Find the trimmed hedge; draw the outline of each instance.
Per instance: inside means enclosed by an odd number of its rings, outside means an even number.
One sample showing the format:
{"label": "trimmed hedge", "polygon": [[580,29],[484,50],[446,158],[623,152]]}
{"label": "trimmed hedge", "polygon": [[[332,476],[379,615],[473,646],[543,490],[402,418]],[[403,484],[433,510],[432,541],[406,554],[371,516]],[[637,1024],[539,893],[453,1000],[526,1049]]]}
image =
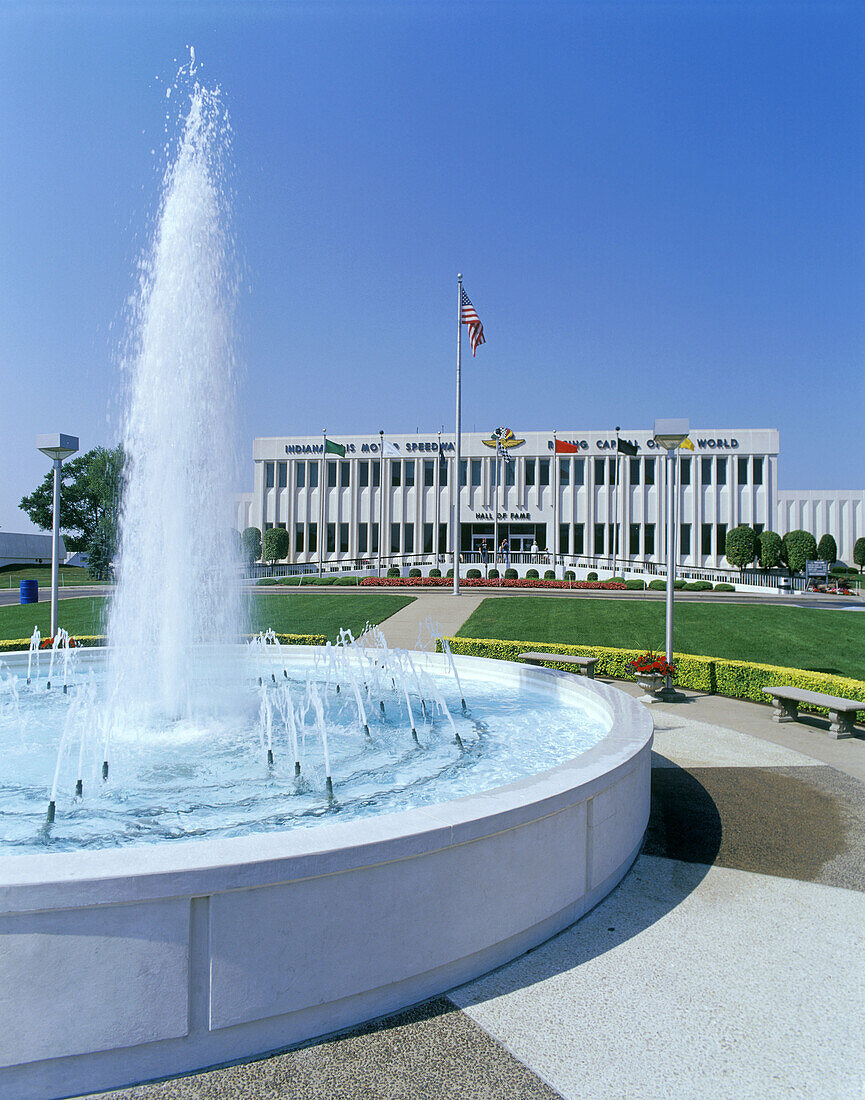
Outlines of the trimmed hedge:
{"label": "trimmed hedge", "polygon": [[488,579],[499,579],[500,575],[499,570],[495,568],[493,568],[488,571],[487,575]]}
{"label": "trimmed hedge", "polygon": [[422,576],[421,570],[417,568],[410,568],[408,575],[410,577],[418,577]]}
{"label": "trimmed hedge", "polygon": [[387,569],[386,577],[391,578],[399,578],[401,575],[401,570],[397,567],[391,567]]}
{"label": "trimmed hedge", "polygon": [[598,576],[597,572],[592,571],[587,574],[586,580],[591,582],[592,581],[598,581]]}
{"label": "trimmed hedge", "polygon": [[576,579],[575,572],[571,570],[564,571],[563,579],[566,581],[573,581]]}
{"label": "trimmed hedge", "polygon": [[648,587],[651,590],[657,591],[666,589],[666,581],[659,578],[655,578],[649,582]]}
{"label": "trimmed hedge", "polygon": [[713,591],[720,592],[735,592],[735,587],[728,583],[722,582],[714,585]]}
{"label": "trimmed hedge", "polygon": [[[469,577],[461,582],[468,587],[501,587],[527,589],[553,589],[572,588],[588,590],[625,590],[625,583],[595,582],[569,582],[561,580],[531,579],[511,579],[491,581],[482,577]],[[380,579],[373,577],[366,577],[360,581],[360,586],[398,587],[437,587],[447,585],[447,580],[424,578],[392,578]]]}
{"label": "trimmed hedge", "polygon": [[466,575],[466,579],[479,579],[482,577],[481,570],[473,568],[467,571]]}
{"label": "trimmed hedge", "polygon": [[[326,645],[328,639],[325,635],[313,634],[300,634],[278,633],[276,637],[282,645],[307,645],[322,646]],[[108,640],[106,635],[77,635],[73,637],[76,648],[84,648],[97,647],[106,645]],[[0,652],[28,651],[31,638],[24,639],[8,639],[0,640]],[[241,636],[239,642],[258,636],[255,634]],[[43,655],[48,651],[42,650]]]}
{"label": "trimmed hedge", "polygon": [[436,568],[432,568],[434,569],[430,569],[428,576],[432,578],[441,578],[442,574],[440,569]]}
{"label": "trimmed hedge", "polygon": [[[710,591],[713,589],[712,582],[700,580],[685,583],[683,586],[685,591],[701,592]],[[674,588],[676,587],[676,583],[674,580]]]}
{"label": "trimmed hedge", "polygon": [[[792,686],[845,698],[863,701],[863,709],[856,714],[857,721],[865,721],[865,681],[824,673],[729,659],[674,653],[677,685],[693,690],[765,703],[769,702],[769,696],[763,693],[762,687],[774,685]],[[570,645],[537,642],[453,637],[447,639],[452,652],[456,653],[517,662],[521,652],[530,651],[599,657],[596,673],[616,679],[633,681],[636,677],[630,662],[643,654],[643,650],[618,649],[609,647]],[[550,662],[551,667],[573,672],[573,667]],[[826,708],[802,708],[825,714]],[[437,651],[442,644],[437,640]]]}
{"label": "trimmed hedge", "polygon": [[540,575],[537,569],[532,568],[527,571],[526,575],[526,579],[539,579]]}
{"label": "trimmed hedge", "polygon": [[554,570],[549,569],[544,572],[543,579],[548,580],[556,579],[556,575]]}
{"label": "trimmed hedge", "polygon": [[513,568],[508,568],[505,570],[504,577],[506,579],[518,579],[518,571]]}
{"label": "trimmed hedge", "polygon": [[637,578],[626,580],[625,584],[627,590],[641,591],[646,588],[646,583],[643,579]]}

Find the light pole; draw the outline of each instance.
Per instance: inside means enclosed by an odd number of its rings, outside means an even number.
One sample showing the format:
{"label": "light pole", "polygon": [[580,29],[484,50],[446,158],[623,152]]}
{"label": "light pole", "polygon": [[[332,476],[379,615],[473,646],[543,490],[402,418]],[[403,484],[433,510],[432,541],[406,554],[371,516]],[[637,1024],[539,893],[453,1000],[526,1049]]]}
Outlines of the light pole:
{"label": "light pole", "polygon": [[50,632],[53,639],[56,635],[58,624],[59,547],[61,465],[63,460],[79,450],[79,438],[61,434],[37,435],[37,446],[40,451],[52,459],[54,472],[53,495],[52,563],[51,586],[51,623]]}
{"label": "light pole", "polygon": [[[677,516],[674,506],[675,452],[689,433],[689,419],[659,419],[654,422],[653,436],[656,443],[667,451],[666,474],[666,515],[667,521],[666,554],[667,573],[665,635],[665,658],[668,665],[673,663],[673,614],[677,529]],[[668,673],[665,686],[659,694],[661,698],[669,701],[677,697],[672,685],[672,678]]]}

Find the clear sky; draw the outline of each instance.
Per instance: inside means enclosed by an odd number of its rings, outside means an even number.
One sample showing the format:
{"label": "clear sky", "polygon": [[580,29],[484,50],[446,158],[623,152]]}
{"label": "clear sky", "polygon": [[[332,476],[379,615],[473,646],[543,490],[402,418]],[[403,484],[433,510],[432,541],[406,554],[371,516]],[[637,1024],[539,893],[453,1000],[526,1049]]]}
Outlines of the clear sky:
{"label": "clear sky", "polygon": [[192,43],[204,83],[221,84],[234,128],[235,232],[246,275],[239,309],[239,355],[244,367],[241,451],[249,457],[254,435],[453,430],[457,271],[484,322],[487,344],[463,359],[464,430],[649,427],[656,416],[688,416],[696,427],[779,427],[782,488],[860,488],[865,481],[861,456],[865,381],[865,4],[822,2],[550,2],[53,3],[0,2],[0,527],[30,530],[16,504],[48,467],[35,448],[35,434],[57,430],[81,436],[82,450],[117,440],[117,355],[124,306],[157,201],[167,89]]}

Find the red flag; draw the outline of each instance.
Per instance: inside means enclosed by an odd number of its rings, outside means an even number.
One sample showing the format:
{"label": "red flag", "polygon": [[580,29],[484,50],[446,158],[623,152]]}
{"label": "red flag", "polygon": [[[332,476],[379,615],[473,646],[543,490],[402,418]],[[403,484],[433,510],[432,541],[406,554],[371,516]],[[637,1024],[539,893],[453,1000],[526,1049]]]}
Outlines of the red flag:
{"label": "red flag", "polygon": [[579,444],[570,443],[562,440],[556,439],[555,444],[555,453],[562,454],[572,454],[581,452]]}

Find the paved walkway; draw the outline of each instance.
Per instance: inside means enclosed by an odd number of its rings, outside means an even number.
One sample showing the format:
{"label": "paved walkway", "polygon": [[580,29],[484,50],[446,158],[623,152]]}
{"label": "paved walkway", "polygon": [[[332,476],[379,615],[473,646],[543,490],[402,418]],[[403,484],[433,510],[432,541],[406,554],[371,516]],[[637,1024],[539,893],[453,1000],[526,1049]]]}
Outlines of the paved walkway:
{"label": "paved walkway", "polygon": [[[836,1100],[865,1097],[865,1046],[861,1033],[865,994],[865,736],[833,742],[819,717],[798,725],[775,725],[768,707],[686,692],[686,703],[657,707],[651,818],[643,852],[618,888],[580,922],[524,956],[471,983],[394,1017],[262,1060],[108,1094],[123,1100],[360,1098],[375,1100],[495,1100],[653,1098],[827,1097]],[[418,600],[384,624],[390,644],[414,644],[420,622],[429,615],[450,633],[484,595]]]}

